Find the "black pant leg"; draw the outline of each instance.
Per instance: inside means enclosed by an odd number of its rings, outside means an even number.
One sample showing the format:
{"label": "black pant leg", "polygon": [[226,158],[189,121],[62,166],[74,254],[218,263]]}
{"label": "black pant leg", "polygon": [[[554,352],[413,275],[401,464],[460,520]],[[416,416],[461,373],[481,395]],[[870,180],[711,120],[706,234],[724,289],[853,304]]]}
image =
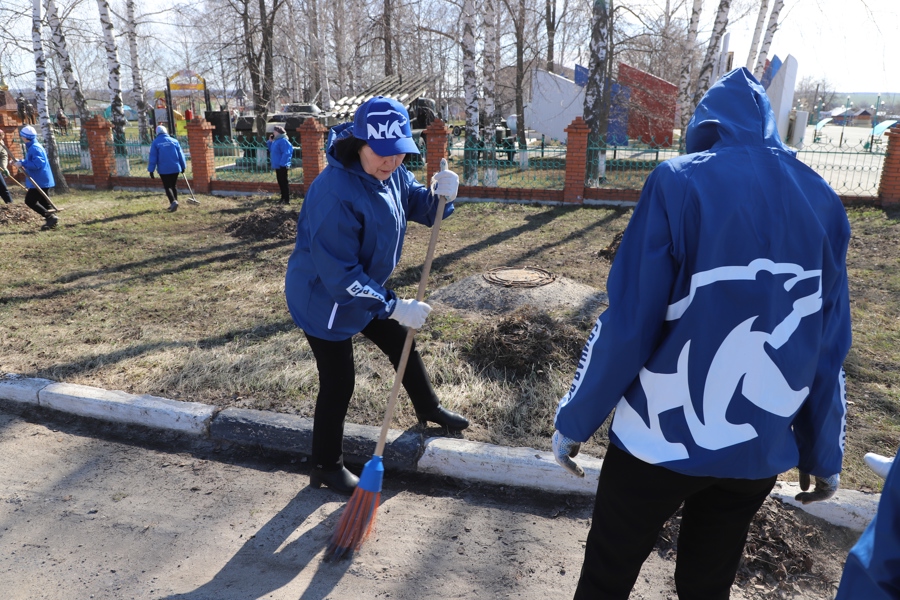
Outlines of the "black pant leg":
{"label": "black pant leg", "polygon": [[0,198],[7,204],[12,203],[12,199],[5,181],[5,178],[0,173]]}
{"label": "black pant leg", "polygon": [[[407,392],[417,413],[425,413],[431,411],[439,405],[439,400],[433,389],[428,375],[421,357],[417,351],[413,342],[402,382],[404,388]],[[408,329],[392,319],[374,319],[360,332],[370,340],[387,355],[395,370],[399,363]]]}
{"label": "black pant leg", "polygon": [[169,201],[173,202],[177,201],[177,185],[179,174],[179,173],[172,174],[160,174],[160,178],[163,184],[164,190]]}
{"label": "black pant leg", "polygon": [[290,203],[290,194],[288,180],[288,169],[285,167],[275,169],[276,179],[280,189],[281,199],[283,203]]}
{"label": "black pant leg", "polygon": [[29,188],[24,199],[26,205],[43,217],[46,218],[52,213],[49,212],[50,208],[39,189],[33,188]]}
{"label": "black pant leg", "polygon": [[675,581],[679,598],[685,600],[727,600],[739,566],[750,525],[754,516],[774,487],[776,476],[760,480],[717,479],[715,484],[692,495],[685,500],[678,540]]}
{"label": "black pant leg", "polygon": [[610,443],[602,466],[591,526],[586,544],[584,561],[574,600],[627,600],[644,562],[654,547],[660,529],[679,507],[686,496],[702,483],[702,478],[692,478],[643,462]]}
{"label": "black pant leg", "polygon": [[342,444],[345,418],[355,386],[355,372],[352,339],[340,341],[330,341],[305,334],[315,357],[319,378],[319,389],[317,397],[314,418],[311,463],[317,468],[328,470],[338,470],[343,467]]}

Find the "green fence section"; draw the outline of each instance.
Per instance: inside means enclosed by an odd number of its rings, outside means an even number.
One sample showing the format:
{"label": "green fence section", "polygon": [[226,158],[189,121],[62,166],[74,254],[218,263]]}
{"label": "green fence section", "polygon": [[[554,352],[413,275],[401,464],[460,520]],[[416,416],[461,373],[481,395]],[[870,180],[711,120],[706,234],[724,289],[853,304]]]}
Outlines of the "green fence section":
{"label": "green fence section", "polygon": [[88,147],[77,140],[57,140],[57,149],[60,168],[63,173],[80,174],[88,175],[92,174],[92,170],[90,153]]}
{"label": "green fence section", "polygon": [[520,149],[515,143],[475,140],[470,142],[465,139],[454,143],[451,138],[450,152],[454,165],[454,170],[461,171],[461,185],[509,188],[563,189],[565,180],[566,156],[566,149],[564,145],[539,142]]}
{"label": "green fence section", "polygon": [[878,140],[874,144],[871,139],[855,139],[851,141],[831,138],[823,135],[813,136],[813,142],[805,146],[797,152],[797,158],[809,166],[826,180],[839,195],[869,197],[877,197],[884,160],[885,144]]}
{"label": "green fence section", "polygon": [[650,172],[661,162],[680,155],[678,146],[667,139],[657,143],[653,140],[648,141],[632,140],[615,140],[601,136],[591,136],[588,141],[587,155],[588,159],[588,181],[592,187],[616,189],[641,189]]}
{"label": "green fence section", "polygon": [[[275,176],[270,160],[267,146],[262,136],[252,135],[234,137],[216,137],[213,142],[213,148],[215,167],[215,179],[222,180],[257,182],[275,182]],[[298,139],[290,137],[291,142],[294,148],[292,166],[288,172],[289,183],[302,183],[303,175],[300,144]]]}
{"label": "green fence section", "polygon": [[[114,175],[122,177],[147,177],[151,144],[143,141],[138,138],[125,138],[120,140],[114,140],[109,143],[112,149],[115,159]],[[192,174],[189,145],[186,136],[180,136],[176,138],[179,142],[186,159],[185,175],[190,178]]]}

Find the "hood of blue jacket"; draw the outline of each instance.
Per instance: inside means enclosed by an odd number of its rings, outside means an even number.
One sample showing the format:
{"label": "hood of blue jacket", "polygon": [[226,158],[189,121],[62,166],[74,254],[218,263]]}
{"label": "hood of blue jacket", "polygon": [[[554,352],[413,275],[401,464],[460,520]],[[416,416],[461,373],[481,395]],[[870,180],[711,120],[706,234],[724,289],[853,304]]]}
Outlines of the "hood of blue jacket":
{"label": "hood of blue jacket", "polygon": [[777,148],[793,154],[781,141],[778,132],[774,113],[764,88],[748,70],[742,67],[731,71],[716,82],[701,99],[686,129],[686,153],[694,153],[709,150],[717,145],[745,145]]}

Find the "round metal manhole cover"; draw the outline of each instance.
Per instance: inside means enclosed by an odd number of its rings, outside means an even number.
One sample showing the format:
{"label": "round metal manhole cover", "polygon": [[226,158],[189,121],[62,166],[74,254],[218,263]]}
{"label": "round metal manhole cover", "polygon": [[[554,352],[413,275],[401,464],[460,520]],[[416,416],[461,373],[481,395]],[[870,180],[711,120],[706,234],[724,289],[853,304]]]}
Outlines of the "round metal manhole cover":
{"label": "round metal manhole cover", "polygon": [[483,278],[491,284],[506,287],[537,287],[549,284],[555,281],[555,275],[543,269],[532,267],[500,267],[491,270],[483,274]]}

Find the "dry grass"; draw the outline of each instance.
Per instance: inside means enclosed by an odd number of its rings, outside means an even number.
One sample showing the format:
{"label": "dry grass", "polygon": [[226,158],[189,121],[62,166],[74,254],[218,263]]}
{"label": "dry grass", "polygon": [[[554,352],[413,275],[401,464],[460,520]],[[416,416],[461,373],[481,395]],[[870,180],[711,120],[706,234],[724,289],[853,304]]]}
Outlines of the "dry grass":
{"label": "dry grass", "polygon": [[[284,267],[294,244],[290,231],[299,205],[283,207],[263,198],[222,198],[201,196],[201,206],[186,205],[171,215],[161,192],[78,192],[54,199],[64,209],[58,231],[37,233],[39,224],[21,203],[0,209],[0,371],[230,407],[257,408],[311,416],[316,387],[315,367],[306,340],[289,319],[283,297]],[[578,351],[590,324],[571,316],[524,311],[501,318],[436,310],[416,339],[443,402],[473,420],[465,438],[517,446],[548,448],[556,402],[569,385]],[[849,257],[855,345],[847,362],[850,408],[844,486],[876,490],[881,484],[861,463],[866,450],[894,454],[900,437],[900,213],[859,207],[848,211],[855,231]],[[525,206],[481,203],[460,205],[442,227],[429,291],[500,266],[537,266],[577,282],[603,290],[617,236],[627,224],[631,211],[611,208]],[[379,426],[394,375],[387,361],[374,346],[363,340],[356,345],[357,383],[349,420]],[[412,226],[402,261],[389,284],[405,297],[414,296],[429,235],[428,228]],[[399,428],[414,427],[415,417],[409,402],[401,402],[394,424]],[[601,455],[606,439],[602,430],[584,450]]]}

